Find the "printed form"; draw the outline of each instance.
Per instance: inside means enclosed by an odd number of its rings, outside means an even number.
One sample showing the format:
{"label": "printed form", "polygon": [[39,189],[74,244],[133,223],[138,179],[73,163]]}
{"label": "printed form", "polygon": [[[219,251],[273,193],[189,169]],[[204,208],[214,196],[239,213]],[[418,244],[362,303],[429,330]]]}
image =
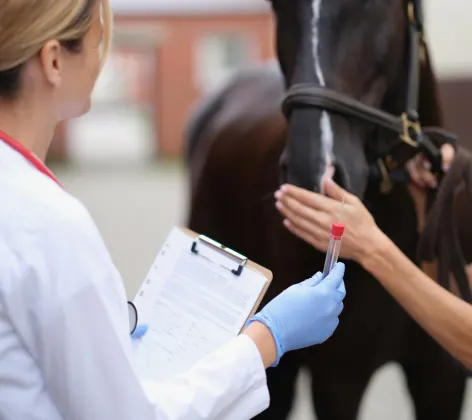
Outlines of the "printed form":
{"label": "printed form", "polygon": [[161,381],[188,370],[205,355],[217,349],[238,335],[264,289],[268,280],[261,274],[246,266],[240,276],[236,276],[229,270],[238,267],[238,262],[232,260],[226,255],[198,241],[198,250],[201,255],[197,255],[191,252],[191,245],[196,240],[177,228],[174,228],[165,242],[134,301],[139,313],[139,322],[149,324],[149,331],[135,347],[136,364],[141,378]]}

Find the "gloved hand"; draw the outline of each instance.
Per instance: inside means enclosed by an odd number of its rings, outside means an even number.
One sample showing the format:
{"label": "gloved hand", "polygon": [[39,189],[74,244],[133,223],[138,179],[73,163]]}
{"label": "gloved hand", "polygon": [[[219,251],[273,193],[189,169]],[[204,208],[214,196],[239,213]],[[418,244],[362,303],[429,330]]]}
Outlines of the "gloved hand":
{"label": "gloved hand", "polygon": [[138,324],[136,327],[136,328],[132,334],[131,333],[131,338],[133,342],[141,338],[146,334],[148,329],[148,325],[146,324]]}
{"label": "gloved hand", "polygon": [[303,282],[291,286],[271,301],[258,313],[249,320],[247,325],[255,321],[261,322],[267,326],[273,335],[277,349],[277,358],[273,366],[277,366],[281,358],[286,352],[307,347],[324,342],[333,334],[339,323],[339,316],[343,309],[343,300],[346,294],[343,278],[345,270],[344,263],[337,263],[328,276],[323,281],[321,273],[317,273],[314,277]]}

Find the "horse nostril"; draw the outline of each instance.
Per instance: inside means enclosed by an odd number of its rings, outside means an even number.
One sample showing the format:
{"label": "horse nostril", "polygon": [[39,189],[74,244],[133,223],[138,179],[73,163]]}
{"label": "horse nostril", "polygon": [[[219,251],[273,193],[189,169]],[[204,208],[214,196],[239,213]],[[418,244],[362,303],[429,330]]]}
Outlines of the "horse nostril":
{"label": "horse nostril", "polygon": [[288,172],[287,155],[285,150],[284,150],[279,159],[279,181],[281,185],[287,183]]}
{"label": "horse nostril", "polygon": [[340,170],[336,169],[333,176],[333,181],[337,184],[344,188],[344,177],[341,172]]}
{"label": "horse nostril", "polygon": [[344,189],[348,191],[351,191],[351,187],[350,182],[349,175],[344,165],[339,164],[335,164],[335,172],[333,177],[333,181]]}
{"label": "horse nostril", "polygon": [[283,160],[280,164],[280,183],[281,185],[287,183],[288,166],[287,165]]}

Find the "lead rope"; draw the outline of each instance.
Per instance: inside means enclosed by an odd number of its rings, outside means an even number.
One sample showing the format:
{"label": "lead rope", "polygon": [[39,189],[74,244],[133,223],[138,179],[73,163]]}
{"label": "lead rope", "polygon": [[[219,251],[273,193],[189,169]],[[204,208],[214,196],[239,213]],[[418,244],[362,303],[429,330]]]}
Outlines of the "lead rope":
{"label": "lead rope", "polygon": [[442,180],[434,203],[428,213],[423,231],[420,236],[418,247],[418,255],[419,261],[433,262],[438,260],[438,284],[451,291],[450,274],[454,275],[462,299],[472,304],[472,294],[465,268],[467,264],[463,252],[454,215],[454,198],[457,188],[464,182],[470,198],[472,199],[472,155],[459,146],[453,164]]}

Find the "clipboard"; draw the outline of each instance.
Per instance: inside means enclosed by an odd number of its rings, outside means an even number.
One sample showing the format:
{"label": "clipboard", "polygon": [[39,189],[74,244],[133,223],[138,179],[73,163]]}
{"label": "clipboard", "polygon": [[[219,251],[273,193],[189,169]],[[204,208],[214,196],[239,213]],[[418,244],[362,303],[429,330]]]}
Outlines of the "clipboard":
{"label": "clipboard", "polygon": [[174,227],[161,247],[145,279],[133,300],[141,322],[149,325],[146,335],[133,344],[135,348],[136,365],[140,376],[150,378],[156,381],[161,381],[188,370],[203,356],[217,349],[241,333],[250,317],[256,313],[272,281],[273,276],[271,271],[224,245],[184,227]]}
{"label": "clipboard", "polygon": [[[273,273],[268,269],[250,260],[245,256],[223,245],[204,235],[199,234],[185,227],[179,227],[179,229],[187,235],[194,239],[192,244],[191,251],[194,254],[202,257],[199,251],[199,245],[208,246],[227,256],[232,265],[238,264],[237,267],[231,268],[229,266],[224,268],[228,269],[236,276],[240,276],[245,268],[246,269],[252,270],[266,278],[266,284],[248,317],[247,320],[253,316],[257,311],[273,279]],[[245,328],[243,327],[240,332]]]}

